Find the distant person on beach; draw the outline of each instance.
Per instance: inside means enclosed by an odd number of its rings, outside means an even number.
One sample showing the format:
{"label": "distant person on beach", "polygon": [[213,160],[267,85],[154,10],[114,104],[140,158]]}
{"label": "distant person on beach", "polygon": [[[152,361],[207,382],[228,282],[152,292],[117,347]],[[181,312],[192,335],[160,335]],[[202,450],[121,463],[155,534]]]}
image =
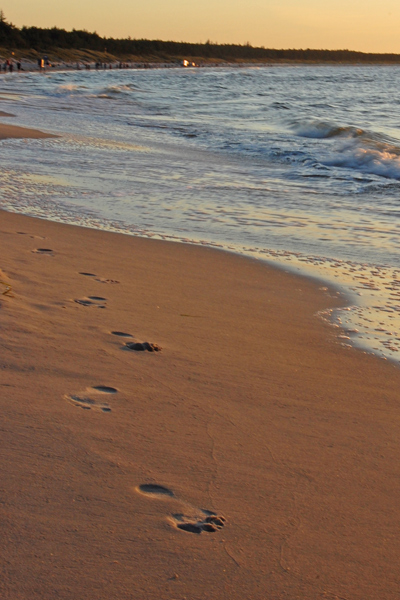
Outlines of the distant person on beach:
{"label": "distant person on beach", "polygon": [[21,71],[22,67],[21,62],[19,59],[17,62],[17,70],[20,71]]}

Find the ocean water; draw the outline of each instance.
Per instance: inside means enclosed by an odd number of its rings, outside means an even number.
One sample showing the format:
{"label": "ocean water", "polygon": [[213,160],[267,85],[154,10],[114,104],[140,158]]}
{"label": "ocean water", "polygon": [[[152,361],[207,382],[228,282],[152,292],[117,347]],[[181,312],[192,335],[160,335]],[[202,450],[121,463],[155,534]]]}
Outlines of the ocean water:
{"label": "ocean water", "polygon": [[61,138],[46,140],[2,140],[0,160],[1,181],[0,208],[63,222],[145,236],[211,245],[272,262],[319,279],[322,287],[332,283],[347,297],[347,307],[321,315],[345,329],[340,343],[359,346],[390,360],[400,361],[400,66],[298,66],[235,68],[159,69],[4,74],[0,80],[0,108],[17,116],[0,120],[60,134]]}

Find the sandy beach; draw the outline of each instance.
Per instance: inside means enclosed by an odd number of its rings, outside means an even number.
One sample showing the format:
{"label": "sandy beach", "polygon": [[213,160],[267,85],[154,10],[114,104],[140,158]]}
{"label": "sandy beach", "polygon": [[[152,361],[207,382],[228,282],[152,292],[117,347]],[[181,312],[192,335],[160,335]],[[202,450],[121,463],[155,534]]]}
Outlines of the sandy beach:
{"label": "sandy beach", "polygon": [[[335,331],[315,316],[318,311],[341,301],[318,290],[316,284],[224,252],[67,226],[1,212],[1,289],[13,288],[1,296],[2,416],[2,552],[3,576],[0,585],[2,598],[119,598],[258,598],[316,598],[393,599],[399,582],[398,555],[399,422],[398,411],[400,372],[395,366],[339,345]],[[126,343],[155,343],[162,351],[131,350]]]}
{"label": "sandy beach", "polygon": [[[59,137],[50,133],[47,133],[34,129],[12,125],[5,124],[1,123],[0,126],[0,140],[9,139],[33,139],[50,138]],[[0,117],[15,117],[15,115],[1,111],[0,112]]]}
{"label": "sandy beach", "polygon": [[317,316],[318,311],[343,304],[342,298],[318,284],[236,255],[204,247],[138,238],[65,225],[0,211],[1,443],[1,597],[8,600],[142,599],[147,600],[253,599],[258,600],[393,600],[398,595],[400,575],[398,538],[400,470],[399,369],[390,363],[341,344],[340,333]]}

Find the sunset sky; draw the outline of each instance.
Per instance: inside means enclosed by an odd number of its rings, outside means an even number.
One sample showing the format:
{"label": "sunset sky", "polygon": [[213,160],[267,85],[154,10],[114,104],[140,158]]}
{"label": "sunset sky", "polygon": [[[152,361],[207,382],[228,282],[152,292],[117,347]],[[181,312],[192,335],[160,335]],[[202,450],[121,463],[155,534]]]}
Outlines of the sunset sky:
{"label": "sunset sky", "polygon": [[86,29],[110,37],[125,37],[200,42],[209,40],[221,43],[245,43],[249,41],[252,45],[279,48],[315,48],[359,50],[369,52],[391,52],[400,53],[400,0],[294,0],[204,0],[198,3],[190,3],[183,0],[148,0],[139,4],[130,0],[59,0],[52,2],[48,0],[2,0],[0,5],[7,19],[17,25]]}

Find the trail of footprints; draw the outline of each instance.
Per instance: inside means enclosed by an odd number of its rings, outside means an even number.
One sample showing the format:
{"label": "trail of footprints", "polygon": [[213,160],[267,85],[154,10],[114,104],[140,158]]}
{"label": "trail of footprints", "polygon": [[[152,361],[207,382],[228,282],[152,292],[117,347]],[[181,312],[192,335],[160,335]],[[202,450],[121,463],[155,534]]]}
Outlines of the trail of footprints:
{"label": "trail of footprints", "polygon": [[[138,352],[159,352],[163,349],[157,344],[145,341],[146,342],[136,341],[130,341],[125,343],[124,349],[131,350]],[[100,296],[89,296],[83,298],[75,299],[74,302],[85,307],[91,307],[105,309],[107,306],[107,298]],[[115,284],[120,282],[118,280],[99,278],[94,273],[88,272],[79,272],[80,275],[93,278],[98,282]],[[131,334],[119,331],[111,331],[112,335],[127,338],[134,338]]]}
{"label": "trail of footprints", "polygon": [[[216,533],[224,527],[226,519],[212,511],[197,508],[180,499],[169,489],[163,486],[155,484],[143,484],[136,488],[138,492],[149,497],[160,499],[169,497],[175,499],[179,508],[183,508],[185,512],[172,513],[169,517],[169,521],[179,530],[200,535],[204,532],[209,533]],[[117,394],[118,390],[112,386],[99,385],[88,388],[82,392],[65,395],[65,399],[75,406],[85,410],[91,410],[110,413],[112,410],[108,403],[101,401],[104,396]],[[162,348],[156,344],[148,342],[129,341],[124,344],[124,349],[140,352],[160,352]],[[106,298],[99,296],[89,296],[83,298],[75,299],[74,302],[85,307],[106,308]],[[99,278],[93,273],[85,272],[79,272],[83,276],[92,277],[100,283],[117,284],[118,280]],[[37,248],[31,252],[45,255],[54,256],[54,250],[47,248]],[[133,335],[120,331],[112,331],[111,334],[118,337],[132,339]]]}
{"label": "trail of footprints", "polygon": [[[109,386],[100,385],[87,388],[85,391],[74,394],[65,395],[65,398],[75,406],[79,407],[86,410],[95,410],[108,413],[112,410],[108,404],[98,400],[98,395],[111,394],[119,393],[117,389]],[[125,343],[123,349],[131,350],[139,352],[160,352],[162,348],[158,345],[150,342],[130,341]],[[84,298],[76,299],[73,302],[86,307],[106,308],[106,298],[101,296],[89,296]],[[112,331],[111,334],[118,337],[123,338],[133,339],[132,335],[128,333],[120,331]],[[98,278],[95,280],[104,283],[120,283],[116,280],[102,279]],[[83,272],[78,273],[84,276],[96,278],[95,273]],[[49,249],[39,249],[44,252],[53,252]]]}
{"label": "trail of footprints", "polygon": [[137,491],[146,496],[160,500],[168,498],[174,499],[179,507],[184,509],[184,512],[177,512],[170,515],[168,520],[178,529],[190,533],[199,535],[203,533],[215,533],[219,531],[224,527],[226,520],[223,516],[219,515],[212,511],[195,507],[177,497],[172,490],[161,485],[155,484],[143,484],[138,486]]}

